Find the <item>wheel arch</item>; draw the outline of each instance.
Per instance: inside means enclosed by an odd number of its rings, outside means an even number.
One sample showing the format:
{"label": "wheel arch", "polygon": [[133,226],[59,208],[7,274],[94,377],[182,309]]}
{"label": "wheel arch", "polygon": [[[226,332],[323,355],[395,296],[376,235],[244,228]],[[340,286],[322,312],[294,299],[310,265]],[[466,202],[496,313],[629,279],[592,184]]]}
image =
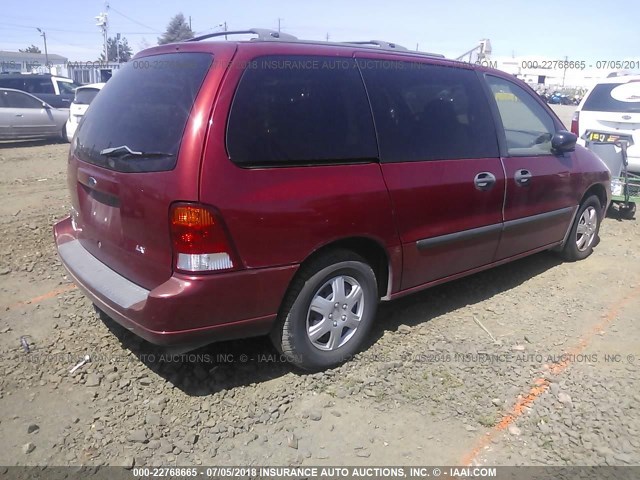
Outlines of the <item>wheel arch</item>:
{"label": "wheel arch", "polygon": [[608,196],[605,187],[601,183],[597,183],[590,186],[585,192],[580,201],[578,205],[582,205],[585,200],[590,196],[595,195],[599,200],[601,205],[603,216],[606,211],[608,206]]}
{"label": "wheel arch", "polygon": [[301,268],[321,256],[332,250],[338,249],[349,250],[359,255],[364,258],[375,273],[378,287],[378,293],[379,297],[383,297],[387,296],[389,288],[391,282],[390,277],[391,271],[389,254],[383,245],[377,240],[370,237],[356,236],[334,240],[318,248],[306,257],[300,266]]}

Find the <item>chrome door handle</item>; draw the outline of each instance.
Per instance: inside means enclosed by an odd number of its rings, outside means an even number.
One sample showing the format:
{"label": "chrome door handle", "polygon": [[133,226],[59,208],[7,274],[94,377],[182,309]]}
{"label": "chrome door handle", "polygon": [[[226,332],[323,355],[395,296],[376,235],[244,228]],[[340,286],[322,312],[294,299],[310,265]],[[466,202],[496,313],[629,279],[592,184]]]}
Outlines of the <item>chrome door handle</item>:
{"label": "chrome door handle", "polygon": [[514,176],[515,181],[517,185],[522,186],[526,186],[530,184],[532,179],[532,175],[530,171],[525,169],[519,169],[521,170],[517,170]]}
{"label": "chrome door handle", "polygon": [[23,114],[15,114],[15,117],[23,117]]}
{"label": "chrome door handle", "polygon": [[482,191],[486,191],[492,189],[496,182],[496,176],[489,172],[480,172],[475,176],[474,181],[475,188]]}

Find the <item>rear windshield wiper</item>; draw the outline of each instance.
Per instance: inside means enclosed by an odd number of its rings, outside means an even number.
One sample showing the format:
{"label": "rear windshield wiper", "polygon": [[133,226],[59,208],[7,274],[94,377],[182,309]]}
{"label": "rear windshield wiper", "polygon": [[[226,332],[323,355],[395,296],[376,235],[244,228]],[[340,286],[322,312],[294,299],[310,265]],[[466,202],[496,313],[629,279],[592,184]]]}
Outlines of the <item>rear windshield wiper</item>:
{"label": "rear windshield wiper", "polygon": [[171,153],[159,152],[147,152],[135,151],[126,145],[116,147],[106,148],[100,151],[100,154],[107,157],[128,158],[126,157],[145,158],[172,157],[175,155]]}

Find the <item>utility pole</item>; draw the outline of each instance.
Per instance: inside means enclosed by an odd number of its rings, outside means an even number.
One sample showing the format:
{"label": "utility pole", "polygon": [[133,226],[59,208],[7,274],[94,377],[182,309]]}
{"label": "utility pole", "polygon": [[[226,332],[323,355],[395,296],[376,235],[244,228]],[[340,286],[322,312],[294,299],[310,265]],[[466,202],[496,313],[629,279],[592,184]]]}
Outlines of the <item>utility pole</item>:
{"label": "utility pole", "polygon": [[282,32],[281,31],[281,18],[278,18],[278,33]]}
{"label": "utility pole", "polygon": [[329,42],[330,36],[328,32],[326,34],[326,41]]}
{"label": "utility pole", "polygon": [[44,40],[45,60],[47,70],[50,74],[51,71],[51,67],[49,63],[48,52],[47,48],[46,33],[42,30],[39,28],[37,28]]}
{"label": "utility pole", "polygon": [[[227,23],[226,21],[224,22],[219,24],[212,28],[223,28],[223,31],[226,32],[228,31]],[[227,41],[228,37],[225,33],[225,41],[226,39]]]}
{"label": "utility pole", "polygon": [[121,35],[122,34],[118,33],[116,35],[116,58],[118,65],[120,62],[120,43]]}
{"label": "utility pole", "polygon": [[192,19],[190,15],[189,16],[189,27],[191,31],[192,29],[192,21],[191,21]]}
{"label": "utility pole", "polygon": [[108,13],[100,13],[98,16],[94,17],[97,21],[96,25],[100,28],[103,36],[103,40],[104,56],[106,62],[108,62]]}
{"label": "utility pole", "polygon": [[564,63],[565,67],[563,73],[562,86],[564,89],[565,83],[565,81],[567,69],[568,58],[569,57],[565,56],[565,61]]}

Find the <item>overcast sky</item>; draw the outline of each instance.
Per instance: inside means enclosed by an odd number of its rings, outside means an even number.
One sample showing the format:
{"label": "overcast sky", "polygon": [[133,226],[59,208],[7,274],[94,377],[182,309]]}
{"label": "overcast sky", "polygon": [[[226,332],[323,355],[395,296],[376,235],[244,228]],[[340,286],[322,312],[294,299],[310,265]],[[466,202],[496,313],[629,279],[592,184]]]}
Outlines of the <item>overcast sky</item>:
{"label": "overcast sky", "polygon": [[[335,41],[377,39],[392,41],[415,50],[417,43],[421,50],[442,53],[449,57],[455,57],[474,47],[482,37],[491,39],[494,56],[540,56],[562,59],[566,56],[576,60],[620,60],[640,57],[640,2],[629,0],[610,2],[599,0],[532,1],[520,0],[473,1],[451,0],[439,1],[321,0],[272,0],[268,1],[246,0],[225,1],[185,0],[170,2],[142,0],[114,0],[109,3],[110,36],[118,32],[125,36],[135,52],[147,45],[154,45],[172,16],[179,12],[191,17],[193,30],[198,33],[207,33],[215,30],[216,26],[226,21],[230,30],[251,27],[277,28],[280,17],[282,30],[302,38],[324,40],[327,34]],[[97,59],[102,49],[101,36],[94,17],[105,10],[105,2],[94,0],[0,0],[0,50],[16,50],[34,43],[43,50],[43,41],[35,27],[41,27],[47,35],[49,53],[56,53],[77,61]]]}

